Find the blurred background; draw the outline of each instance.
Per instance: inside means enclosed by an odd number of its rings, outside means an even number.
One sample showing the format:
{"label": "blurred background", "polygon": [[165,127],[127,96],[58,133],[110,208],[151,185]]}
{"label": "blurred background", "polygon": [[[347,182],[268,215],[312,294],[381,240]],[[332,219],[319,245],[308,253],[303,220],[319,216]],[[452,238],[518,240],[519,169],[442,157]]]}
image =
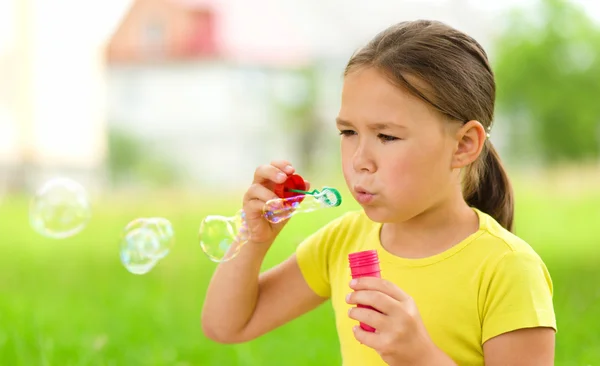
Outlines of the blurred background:
{"label": "blurred background", "polygon": [[[218,345],[206,339],[200,329],[200,309],[214,265],[198,246],[197,232],[201,221],[207,214],[234,215],[256,166],[278,158],[289,159],[313,187],[334,186],[347,196],[339,167],[339,139],[333,122],[338,112],[343,68],[353,52],[381,30],[398,21],[425,18],[441,20],[473,36],[486,48],[496,73],[498,94],[495,122],[491,134],[513,180],[516,196],[516,231],[545,259],[554,281],[558,329],[556,365],[600,365],[600,188],[600,3],[592,0],[497,0],[376,0],[372,1],[310,0],[109,0],[94,2],[71,0],[0,0],[0,365],[330,365],[341,364],[330,303],[252,342],[233,346]],[[29,224],[29,200],[42,183],[57,176],[67,176],[84,185],[90,196],[93,217],[83,232],[61,241],[34,232]],[[176,240],[170,255],[146,275],[132,275],[119,262],[118,244],[124,227],[133,219],[148,216],[163,216],[172,222]],[[295,217],[286,228],[264,263],[265,269],[290,255],[301,240],[330,220],[357,206],[348,200],[340,207]]]}

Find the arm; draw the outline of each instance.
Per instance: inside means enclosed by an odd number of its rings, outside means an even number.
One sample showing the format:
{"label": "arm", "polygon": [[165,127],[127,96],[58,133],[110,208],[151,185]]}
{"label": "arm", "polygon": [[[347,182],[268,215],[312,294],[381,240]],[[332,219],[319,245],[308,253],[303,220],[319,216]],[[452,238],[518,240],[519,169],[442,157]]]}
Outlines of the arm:
{"label": "arm", "polygon": [[263,211],[265,203],[278,196],[273,191],[276,184],[284,183],[289,174],[293,174],[295,170],[288,161],[282,160],[258,167],[255,172],[253,183],[244,196],[243,207],[248,233],[251,239],[235,259],[219,264],[209,285],[202,313],[202,328],[207,337],[221,343],[239,343],[253,339],[320,305],[325,299],[315,294],[305,281],[294,255],[284,262],[261,275],[258,274],[265,255],[288,220],[275,224],[265,220]]}
{"label": "arm", "polygon": [[483,346],[486,366],[550,366],[554,365],[555,338],[555,332],[553,328],[540,327],[517,330],[499,335],[485,342]]}
{"label": "arm", "polygon": [[[517,330],[500,335],[493,338],[484,343],[483,347],[484,351],[485,366],[554,366],[555,340],[555,332],[553,328],[538,327]],[[454,366],[457,364],[453,361],[437,347],[433,346],[429,354],[429,358],[423,365]]]}
{"label": "arm", "polygon": [[202,312],[202,329],[207,337],[220,343],[239,343],[254,339],[315,308],[326,300],[313,292],[305,281],[294,254],[282,263],[259,276],[260,267],[268,246],[250,242],[245,245],[244,251],[233,260],[220,264],[211,280]]}
{"label": "arm", "polygon": [[504,256],[499,262],[495,269],[489,285],[483,309],[482,335],[485,364],[489,366],[516,366],[529,365],[534,366],[553,365],[555,342],[556,320],[552,301],[553,287],[549,272],[540,257],[530,252],[511,252]]}

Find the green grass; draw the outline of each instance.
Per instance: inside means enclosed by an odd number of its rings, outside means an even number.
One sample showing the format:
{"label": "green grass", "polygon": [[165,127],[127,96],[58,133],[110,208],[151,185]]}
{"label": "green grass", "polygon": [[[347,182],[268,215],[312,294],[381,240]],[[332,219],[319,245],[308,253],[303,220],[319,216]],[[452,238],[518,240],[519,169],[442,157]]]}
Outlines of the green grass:
{"label": "green grass", "polygon": [[[329,303],[265,336],[246,344],[230,346],[219,345],[205,338],[200,330],[200,310],[208,282],[215,265],[206,258],[197,244],[196,231],[205,214],[229,214],[235,212],[237,199],[229,203],[214,204],[181,197],[152,195],[151,201],[138,199],[107,201],[95,204],[93,220],[82,234],[65,240],[50,240],[37,235],[28,227],[26,202],[18,198],[0,204],[0,365],[128,365],[340,365],[337,340]],[[545,259],[554,280],[556,309],[560,328],[557,338],[557,365],[596,365],[600,363],[600,273],[598,269],[600,232],[600,194],[591,191],[568,194],[555,187],[531,185],[518,185],[517,230]],[[117,245],[121,229],[133,218],[150,215],[165,217],[172,221],[178,240],[171,254],[146,275],[138,276],[128,273],[119,262]],[[291,254],[298,243],[314,230],[354,204],[297,217],[290,223],[268,256],[264,267],[270,266]]]}

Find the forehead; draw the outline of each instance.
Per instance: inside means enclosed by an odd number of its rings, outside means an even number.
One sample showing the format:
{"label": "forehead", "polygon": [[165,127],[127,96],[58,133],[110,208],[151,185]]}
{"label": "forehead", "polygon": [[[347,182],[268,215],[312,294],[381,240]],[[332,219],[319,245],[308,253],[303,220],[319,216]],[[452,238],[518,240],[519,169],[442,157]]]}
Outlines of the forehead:
{"label": "forehead", "polygon": [[352,71],[345,77],[342,91],[341,106],[339,117],[344,120],[370,122],[375,121],[391,121],[405,125],[420,124],[433,120],[438,121],[442,118],[431,109],[429,105],[417,97],[392,83],[386,75],[374,68],[365,68]]}

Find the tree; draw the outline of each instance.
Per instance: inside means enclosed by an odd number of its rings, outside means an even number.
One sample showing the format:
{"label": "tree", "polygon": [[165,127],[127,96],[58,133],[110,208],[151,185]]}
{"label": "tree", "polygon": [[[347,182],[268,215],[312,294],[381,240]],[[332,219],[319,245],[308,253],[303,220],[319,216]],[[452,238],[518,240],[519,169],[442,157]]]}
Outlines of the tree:
{"label": "tree", "polygon": [[282,98],[280,94],[275,100],[275,107],[282,119],[286,131],[292,136],[298,160],[293,163],[298,171],[310,172],[315,168],[322,127],[322,122],[318,113],[319,91],[318,81],[319,75],[319,70],[316,62],[285,71],[288,77],[287,90],[288,97]]}
{"label": "tree", "polygon": [[511,122],[511,143],[514,152],[522,151],[524,146],[533,144],[544,162],[551,163],[562,161],[579,161],[600,157],[600,30],[580,8],[563,0],[541,0],[536,11],[526,13],[522,10],[513,12],[508,19],[508,26],[496,41],[495,70],[498,88],[497,97],[499,114]]}

